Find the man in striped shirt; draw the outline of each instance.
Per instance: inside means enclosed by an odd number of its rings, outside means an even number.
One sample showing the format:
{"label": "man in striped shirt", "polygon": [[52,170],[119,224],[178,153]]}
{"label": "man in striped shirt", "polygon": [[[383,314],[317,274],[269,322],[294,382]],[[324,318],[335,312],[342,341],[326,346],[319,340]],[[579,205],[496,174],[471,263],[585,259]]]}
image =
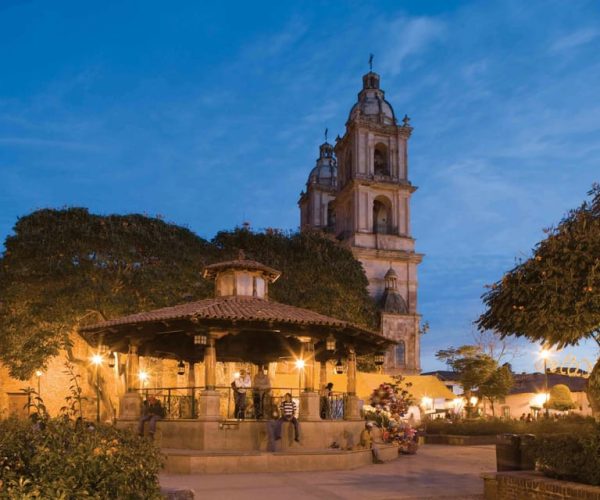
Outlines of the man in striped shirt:
{"label": "man in striped shirt", "polygon": [[296,409],[296,404],[293,402],[291,393],[285,393],[284,399],[280,405],[280,418],[277,420],[275,428],[275,440],[281,439],[282,428],[283,422],[291,422],[294,427],[295,442],[299,442],[299,426],[297,418],[295,417]]}

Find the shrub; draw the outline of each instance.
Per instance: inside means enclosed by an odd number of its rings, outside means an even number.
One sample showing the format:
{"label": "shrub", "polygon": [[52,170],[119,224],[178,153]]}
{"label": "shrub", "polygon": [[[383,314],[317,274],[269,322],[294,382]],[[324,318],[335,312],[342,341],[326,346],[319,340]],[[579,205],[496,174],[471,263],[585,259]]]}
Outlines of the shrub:
{"label": "shrub", "polygon": [[162,462],[160,453],[153,443],[109,425],[76,425],[74,421],[64,418],[43,420],[34,424],[30,421],[11,419],[0,421],[0,498],[31,498],[78,499],[82,498],[161,499],[158,475]]}
{"label": "shrub", "polygon": [[548,476],[560,479],[569,480],[594,485],[600,485],[600,425],[596,425],[595,429],[585,433],[571,434],[545,435],[538,438],[533,445],[533,451],[535,455],[538,469]]}
{"label": "shrub", "polygon": [[426,423],[426,433],[431,434],[468,435],[494,435],[506,433],[543,435],[564,433],[575,434],[584,433],[594,429],[595,425],[594,419],[573,415],[558,420],[548,419],[541,419],[529,423],[513,420],[488,419],[465,420],[454,422],[443,420],[433,420]]}

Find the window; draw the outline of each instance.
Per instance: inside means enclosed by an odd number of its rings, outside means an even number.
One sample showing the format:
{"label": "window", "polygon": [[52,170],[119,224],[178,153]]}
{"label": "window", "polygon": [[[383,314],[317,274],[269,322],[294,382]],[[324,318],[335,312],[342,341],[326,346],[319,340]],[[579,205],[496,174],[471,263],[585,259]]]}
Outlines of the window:
{"label": "window", "polygon": [[387,148],[382,144],[376,144],[374,152],[374,171],[375,175],[389,175],[388,157]]}
{"label": "window", "polygon": [[504,418],[510,418],[510,408],[509,406],[505,406],[503,407],[502,408],[502,414]]}
{"label": "window", "polygon": [[395,353],[396,365],[398,366],[402,366],[406,365],[406,355],[405,342],[403,341],[399,341],[399,342],[395,349]]}
{"label": "window", "polygon": [[391,234],[391,203],[384,197],[377,197],[374,202],[373,207],[373,233],[380,234]]}

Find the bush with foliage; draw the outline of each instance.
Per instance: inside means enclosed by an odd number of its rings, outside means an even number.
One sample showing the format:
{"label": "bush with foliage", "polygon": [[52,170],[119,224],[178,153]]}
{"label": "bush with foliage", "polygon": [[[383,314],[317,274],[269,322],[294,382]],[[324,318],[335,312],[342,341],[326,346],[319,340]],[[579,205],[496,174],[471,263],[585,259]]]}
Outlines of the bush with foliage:
{"label": "bush with foliage", "polygon": [[495,435],[505,433],[543,435],[565,433],[575,434],[588,432],[594,429],[595,423],[594,419],[574,415],[556,420],[550,419],[541,419],[529,423],[515,420],[487,419],[464,420],[453,422],[442,420],[431,420],[426,423],[426,433],[431,434],[464,435]]}
{"label": "bush with foliage", "polygon": [[533,452],[535,456],[538,469],[548,476],[560,479],[574,481],[592,485],[600,486],[600,425],[596,425],[594,429],[587,432],[541,436],[533,443]]}
{"label": "bush with foliage", "polygon": [[104,499],[108,498],[147,499],[161,498],[158,474],[162,464],[162,459],[159,449],[151,442],[109,425],[76,425],[75,421],[63,417],[54,419],[43,419],[38,422],[13,419],[0,421],[0,498]]}
{"label": "bush with foliage", "polygon": [[563,384],[558,384],[553,386],[550,390],[550,396],[548,404],[549,408],[559,411],[567,411],[576,408],[576,404],[574,402],[572,398],[572,394],[568,386]]}
{"label": "bush with foliage", "polygon": [[205,265],[237,257],[239,249],[245,250],[247,258],[258,260],[283,272],[282,276],[269,290],[271,297],[275,300],[377,329],[377,310],[367,291],[368,282],[363,269],[350,250],[331,237],[317,231],[287,233],[275,230],[258,232],[242,229],[218,233],[212,241],[206,241],[188,229],[154,218],[138,215],[94,215],[82,207],[60,210],[39,210],[19,219],[5,243],[6,250],[0,257],[0,359],[14,377],[25,380],[67,346],[79,326],[136,312],[212,297],[214,284],[200,276]]}

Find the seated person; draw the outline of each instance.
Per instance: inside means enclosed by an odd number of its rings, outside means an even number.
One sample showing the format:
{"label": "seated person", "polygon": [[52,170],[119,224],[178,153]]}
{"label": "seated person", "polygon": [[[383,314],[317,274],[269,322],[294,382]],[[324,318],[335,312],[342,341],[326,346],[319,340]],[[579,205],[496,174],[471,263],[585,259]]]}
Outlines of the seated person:
{"label": "seated person", "polygon": [[283,422],[291,422],[294,427],[295,442],[299,442],[299,426],[298,421],[295,416],[296,408],[296,404],[293,402],[291,393],[286,393],[282,402],[279,408],[281,417],[276,421],[275,432],[275,440],[281,439],[281,435]]}
{"label": "seated person", "polygon": [[367,421],[365,424],[365,429],[361,432],[360,439],[360,446],[365,449],[371,449],[373,457],[373,463],[378,464],[384,463],[380,458],[379,450],[374,442],[372,434],[373,426],[373,422]]}
{"label": "seated person", "polygon": [[149,395],[143,403],[142,414],[139,421],[138,433],[140,437],[144,435],[144,424],[147,420],[149,423],[149,437],[153,439],[156,429],[156,422],[165,417],[165,412],[159,400],[153,395]]}

